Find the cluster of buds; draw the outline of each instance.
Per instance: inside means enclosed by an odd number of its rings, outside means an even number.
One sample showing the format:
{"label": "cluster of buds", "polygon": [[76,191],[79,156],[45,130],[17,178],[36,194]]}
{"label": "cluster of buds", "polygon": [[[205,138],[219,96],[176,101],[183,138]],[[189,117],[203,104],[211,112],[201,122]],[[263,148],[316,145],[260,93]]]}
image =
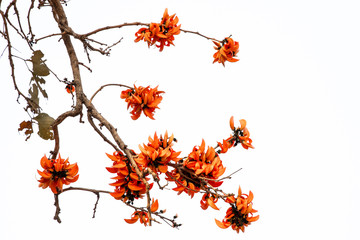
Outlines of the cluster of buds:
{"label": "cluster of buds", "polygon": [[156,108],[159,108],[158,105],[162,100],[162,96],[159,95],[165,92],[161,91],[157,91],[157,87],[153,88],[148,87],[141,87],[143,86],[136,87],[134,84],[134,87],[121,92],[120,97],[128,103],[127,108],[132,107],[131,115],[131,119],[135,120],[139,118],[142,112],[149,118],[154,120],[154,113]]}
{"label": "cluster of buds", "polygon": [[170,16],[166,8],[160,23],[151,23],[148,27],[144,28],[140,28],[135,34],[136,37],[135,42],[139,42],[140,40],[144,40],[148,45],[149,47],[155,44],[156,48],[157,46],[161,52],[162,50],[163,52],[164,46],[174,45],[173,40],[174,42],[174,35],[178,35],[180,33],[180,29],[181,25],[177,25],[179,20],[177,16],[174,14]]}

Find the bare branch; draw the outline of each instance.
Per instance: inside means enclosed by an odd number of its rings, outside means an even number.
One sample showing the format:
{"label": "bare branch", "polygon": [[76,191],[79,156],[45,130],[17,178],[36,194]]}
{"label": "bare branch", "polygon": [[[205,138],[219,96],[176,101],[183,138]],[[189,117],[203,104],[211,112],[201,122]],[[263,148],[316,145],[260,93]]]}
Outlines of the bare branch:
{"label": "bare branch", "polygon": [[15,89],[18,93],[19,96],[23,97],[28,104],[29,107],[33,110],[37,108],[40,108],[40,106],[31,99],[25,96],[20,90],[17,85],[15,77],[15,66],[13,61],[12,48],[10,37],[10,36],[7,23],[7,19],[4,13],[0,9],[0,13],[2,17],[3,18],[5,31],[4,34],[6,34],[6,38],[8,45],[7,44],[8,53],[8,57],[11,70],[11,75]]}
{"label": "bare branch", "polygon": [[120,151],[120,149],[113,143],[98,129],[93,121],[92,117],[89,113],[88,111],[87,117],[88,115],[88,120],[90,124],[98,134],[102,137],[104,141],[110,144],[115,150],[116,151]]}

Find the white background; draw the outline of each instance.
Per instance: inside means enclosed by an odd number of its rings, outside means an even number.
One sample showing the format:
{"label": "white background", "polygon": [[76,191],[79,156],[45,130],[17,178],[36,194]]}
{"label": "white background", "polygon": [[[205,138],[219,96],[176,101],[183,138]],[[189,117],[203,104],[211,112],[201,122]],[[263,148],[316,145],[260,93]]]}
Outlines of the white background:
{"label": "white background", "polygon": [[[160,209],[166,208],[168,216],[179,215],[180,231],[163,224],[146,228],[138,223],[129,226],[123,219],[131,217],[132,209],[106,195],[101,195],[95,219],[92,219],[92,210],[96,199],[95,195],[87,192],[67,192],[60,196],[62,224],[52,220],[55,210],[51,190],[38,188],[36,169],[40,169],[40,158],[53,149],[53,142],[41,140],[35,133],[26,143],[24,134],[16,132],[20,122],[28,119],[23,102],[16,103],[17,94],[13,87],[6,52],[0,59],[2,92],[0,96],[1,108],[1,135],[0,140],[2,172],[0,176],[0,239],[124,239],[183,239],[188,238],[236,239],[359,239],[359,151],[359,79],[360,49],[359,16],[360,4],[356,1],[279,1],[100,1],[72,1],[65,7],[69,22],[75,32],[86,33],[99,27],[137,21],[146,23],[159,22],[166,7],[178,16],[183,29],[197,31],[220,40],[230,35],[240,43],[239,63],[227,63],[225,68],[220,64],[212,64],[213,43],[196,35],[182,33],[175,37],[175,45],[161,51],[142,42],[134,43],[134,34],[140,27],[129,27],[95,35],[96,39],[110,44],[123,37],[122,42],[113,49],[110,57],[101,56],[97,53],[91,53],[92,62],[88,63],[81,44],[76,43],[78,58],[94,71],[90,74],[85,68],[81,69],[85,94],[89,97],[103,84],[116,83],[158,86],[166,92],[153,121],[143,116],[138,121],[132,121],[123,100],[119,99],[120,88],[106,88],[93,100],[99,111],[115,125],[126,144],[135,149],[156,131],[161,135],[167,130],[175,135],[179,142],[173,147],[185,155],[204,138],[207,144],[214,146],[230,134],[228,123],[230,117],[246,118],[255,149],[245,150],[239,147],[222,156],[227,175],[239,168],[243,169],[221,187],[228,192],[236,192],[240,184],[244,192],[254,192],[254,208],[259,211],[260,219],[238,235],[230,229],[222,230],[215,225],[214,218],[222,220],[228,206],[219,203],[220,211],[210,209],[203,211],[200,207],[200,194],[192,199],[184,194],[178,196],[172,191],[153,191],[152,196],[159,199]],[[85,119],[85,124],[80,124],[78,117],[65,121],[60,127],[61,146],[60,151],[62,157],[69,157],[71,162],[77,162],[80,168],[80,178],[73,186],[85,187],[112,191],[110,175],[104,168],[112,164],[105,154],[114,152],[91,128]],[[61,78],[72,79],[67,56],[62,42],[55,37],[40,41],[34,48],[44,51],[47,65]],[[54,118],[72,106],[71,97],[53,76],[45,77],[49,100],[44,102],[44,111]],[[33,29],[38,38],[58,31],[49,7],[33,11]],[[16,76],[22,91],[26,93],[30,77],[23,61],[16,59]],[[30,59],[31,53],[19,44],[14,54]],[[0,39],[1,52],[5,48],[6,42]]]}

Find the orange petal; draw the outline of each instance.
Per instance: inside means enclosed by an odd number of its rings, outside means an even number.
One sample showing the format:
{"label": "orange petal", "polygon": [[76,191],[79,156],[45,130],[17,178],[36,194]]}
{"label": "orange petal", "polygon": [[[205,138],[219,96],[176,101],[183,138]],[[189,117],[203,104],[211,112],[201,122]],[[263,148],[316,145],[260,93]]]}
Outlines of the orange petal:
{"label": "orange petal", "polygon": [[161,173],[166,173],[168,169],[168,166],[166,165],[159,165],[158,168]]}
{"label": "orange petal", "polygon": [[233,131],[235,129],[234,124],[234,118],[235,117],[231,116],[230,121],[230,127]]}
{"label": "orange petal", "polygon": [[38,170],[37,170],[40,176],[44,177],[44,178],[48,179],[53,175],[50,173],[42,172]]}
{"label": "orange petal", "polygon": [[241,124],[240,130],[244,130],[244,129],[246,126],[246,120],[242,119],[240,121],[240,126]]}
{"label": "orange petal", "polygon": [[125,188],[123,188],[119,191],[116,191],[109,194],[115,198],[115,199],[119,199],[123,196],[125,192]]}
{"label": "orange petal", "polygon": [[112,161],[116,161],[119,159],[115,156],[111,155],[107,153],[106,154]]}
{"label": "orange petal", "polygon": [[76,162],[75,164],[71,164],[74,166],[70,168],[67,173],[68,176],[74,176],[78,173],[79,169],[78,165],[77,164]]}
{"label": "orange petal", "polygon": [[254,197],[252,192],[250,191],[249,190],[249,195],[247,200],[249,203],[252,202],[253,198]]}
{"label": "orange petal", "polygon": [[199,150],[202,152],[204,152],[205,148],[205,142],[203,138],[202,141],[200,148],[199,146]]}
{"label": "orange petal", "polygon": [[140,187],[137,183],[131,182],[130,181],[128,185],[129,189],[130,189],[134,191],[138,191],[143,190],[144,187],[140,185]]}
{"label": "orange petal", "polygon": [[216,210],[220,210],[219,209],[215,204],[209,197],[207,200],[207,202],[209,205],[210,206],[214,209]]}
{"label": "orange petal", "polygon": [[132,224],[138,221],[139,217],[140,216],[136,215],[132,218],[130,219],[124,219],[126,223],[127,222],[128,224]]}
{"label": "orange petal", "polygon": [[157,211],[159,206],[158,201],[159,200],[155,200],[155,203],[153,200],[153,202],[150,209],[152,213],[153,212],[156,212]]}
{"label": "orange petal", "polygon": [[221,227],[219,228],[225,229],[229,227],[230,226],[225,226],[224,223],[219,221],[220,220],[215,219],[215,221],[218,227]]}
{"label": "orange petal", "polygon": [[217,49],[216,50],[221,47],[221,44],[219,42],[213,41],[213,43],[217,46],[213,48]]}
{"label": "orange petal", "polygon": [[258,216],[247,218],[248,221],[251,222],[257,221],[259,218],[259,214]]}
{"label": "orange petal", "polygon": [[73,177],[68,176],[66,177],[66,181],[70,183],[75,182],[78,180],[79,176],[80,175],[77,175]]}
{"label": "orange petal", "polygon": [[130,178],[137,181],[140,181],[140,179],[138,175],[136,175],[138,174],[133,172],[131,173],[130,174]]}
{"label": "orange petal", "polygon": [[238,196],[241,196],[242,192],[240,185],[238,191]]}
{"label": "orange petal", "polygon": [[43,168],[46,169],[48,168],[48,166],[47,162],[49,161],[47,157],[46,156],[45,154],[41,159],[40,163]]}

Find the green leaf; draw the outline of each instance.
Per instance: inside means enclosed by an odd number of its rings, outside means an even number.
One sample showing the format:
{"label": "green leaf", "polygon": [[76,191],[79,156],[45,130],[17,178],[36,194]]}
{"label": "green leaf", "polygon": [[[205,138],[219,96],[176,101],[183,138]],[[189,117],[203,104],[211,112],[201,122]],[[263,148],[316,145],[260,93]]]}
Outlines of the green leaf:
{"label": "green leaf", "polygon": [[44,113],[40,113],[36,117],[32,118],[37,121],[39,125],[39,128],[38,135],[42,138],[46,140],[53,140],[54,138],[54,134],[52,129],[51,126],[55,119],[49,116],[48,114]]}
{"label": "green leaf", "polygon": [[45,55],[39,50],[33,52],[33,56],[31,57],[31,61],[33,64],[33,71],[34,75],[41,76],[46,76],[50,74],[50,70],[49,69],[46,65],[44,60],[40,59]]}

